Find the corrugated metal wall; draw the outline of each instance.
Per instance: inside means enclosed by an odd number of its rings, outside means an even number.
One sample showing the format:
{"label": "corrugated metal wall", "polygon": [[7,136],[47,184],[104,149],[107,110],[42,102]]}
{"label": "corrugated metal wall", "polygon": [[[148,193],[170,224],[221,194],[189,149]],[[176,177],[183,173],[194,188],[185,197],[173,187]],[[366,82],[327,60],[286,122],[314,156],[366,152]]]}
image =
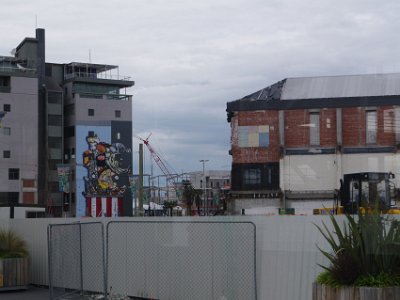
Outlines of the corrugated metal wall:
{"label": "corrugated metal wall", "polygon": [[[236,216],[234,217],[215,217],[208,220],[213,221],[250,221],[256,224],[256,239],[257,279],[258,299],[285,300],[307,300],[311,299],[311,285],[317,275],[322,269],[316,264],[327,264],[326,260],[318,250],[316,244],[325,249],[327,245],[323,238],[316,228],[314,224],[321,224],[322,220],[330,225],[330,219],[326,216],[271,216],[265,217]],[[47,262],[47,224],[57,224],[75,222],[78,219],[15,219],[9,221],[9,226],[27,240],[30,249],[32,269],[32,284],[48,285]],[[175,221],[196,221],[200,218],[192,219],[182,217],[171,219]],[[165,218],[144,218],[143,220],[153,221],[160,220],[165,221]],[[6,221],[0,220],[0,225],[8,226]],[[121,218],[117,220],[133,220],[128,218]],[[103,222],[107,222],[111,219],[103,219]],[[186,270],[192,274],[195,270]],[[201,218],[205,222],[208,218]],[[343,216],[337,217],[342,220]],[[201,249],[198,250],[201,256]],[[91,221],[95,219],[85,219]],[[174,276],[173,271],[170,276]]]}

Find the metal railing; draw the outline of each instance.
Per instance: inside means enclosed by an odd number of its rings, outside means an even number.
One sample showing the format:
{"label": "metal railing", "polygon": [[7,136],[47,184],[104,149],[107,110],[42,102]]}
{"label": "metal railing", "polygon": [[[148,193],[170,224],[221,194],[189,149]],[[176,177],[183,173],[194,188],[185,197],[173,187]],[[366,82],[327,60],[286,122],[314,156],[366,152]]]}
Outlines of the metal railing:
{"label": "metal railing", "polygon": [[32,74],[36,74],[36,69],[24,68],[22,67],[18,68],[19,67],[4,66],[0,65],[0,72],[15,73],[19,73],[24,74],[22,73]]}
{"label": "metal railing", "polygon": [[71,72],[73,73],[68,73],[64,75],[64,79],[66,80],[76,78],[85,78],[100,79],[115,80],[130,81],[132,77],[123,75],[115,74],[100,73],[86,72]]}

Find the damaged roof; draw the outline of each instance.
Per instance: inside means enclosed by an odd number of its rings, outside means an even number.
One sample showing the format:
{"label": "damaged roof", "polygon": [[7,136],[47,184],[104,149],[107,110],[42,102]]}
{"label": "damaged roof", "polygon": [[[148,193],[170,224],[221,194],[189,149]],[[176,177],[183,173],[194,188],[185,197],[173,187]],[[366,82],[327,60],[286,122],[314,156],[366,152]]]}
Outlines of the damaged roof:
{"label": "damaged roof", "polygon": [[359,106],[376,105],[386,105],[400,104],[400,73],[394,73],[390,74],[374,74],[312,77],[290,78],[285,79],[256,92],[235,101],[228,102],[227,107],[227,111],[244,110],[270,109],[285,109],[306,108]]}

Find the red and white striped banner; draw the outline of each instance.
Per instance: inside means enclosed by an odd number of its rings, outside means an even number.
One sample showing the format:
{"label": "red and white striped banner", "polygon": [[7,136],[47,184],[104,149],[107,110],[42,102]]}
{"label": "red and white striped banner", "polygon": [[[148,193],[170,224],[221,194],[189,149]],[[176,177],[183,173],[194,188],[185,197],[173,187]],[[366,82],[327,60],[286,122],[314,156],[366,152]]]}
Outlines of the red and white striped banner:
{"label": "red and white striped banner", "polygon": [[123,198],[119,197],[87,197],[86,200],[87,216],[94,217],[115,217],[123,215]]}

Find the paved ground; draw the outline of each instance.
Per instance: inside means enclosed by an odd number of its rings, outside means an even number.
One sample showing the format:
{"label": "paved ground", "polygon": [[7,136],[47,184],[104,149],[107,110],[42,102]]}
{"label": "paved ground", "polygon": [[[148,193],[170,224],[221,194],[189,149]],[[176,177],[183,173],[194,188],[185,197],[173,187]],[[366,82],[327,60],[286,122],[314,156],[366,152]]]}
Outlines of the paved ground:
{"label": "paved ground", "polygon": [[34,286],[28,286],[30,287],[26,290],[8,291],[0,291],[0,299],[3,300],[36,300],[49,299],[49,291],[47,288]]}

